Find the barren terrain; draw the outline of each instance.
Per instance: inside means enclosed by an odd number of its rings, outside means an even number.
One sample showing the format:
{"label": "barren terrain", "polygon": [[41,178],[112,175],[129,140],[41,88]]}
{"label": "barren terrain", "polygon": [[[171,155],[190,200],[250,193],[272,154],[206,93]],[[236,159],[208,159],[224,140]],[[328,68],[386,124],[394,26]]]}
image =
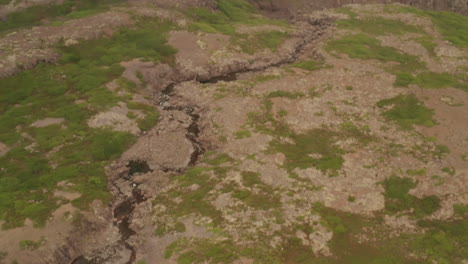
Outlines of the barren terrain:
{"label": "barren terrain", "polygon": [[288,20],[277,19],[281,1],[248,3],[242,0],[220,1],[135,1],[73,6],[69,14],[49,15],[33,24],[0,28],[0,219],[0,263],[113,263],[188,263],[467,263],[468,143],[468,17],[444,12],[426,11],[399,4],[352,4],[334,9],[319,10],[313,5],[287,8]]}

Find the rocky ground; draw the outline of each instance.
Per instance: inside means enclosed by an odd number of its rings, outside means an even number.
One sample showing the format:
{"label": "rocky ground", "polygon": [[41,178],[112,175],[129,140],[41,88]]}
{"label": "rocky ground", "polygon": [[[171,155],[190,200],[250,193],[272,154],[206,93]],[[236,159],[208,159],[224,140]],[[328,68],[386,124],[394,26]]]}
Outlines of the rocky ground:
{"label": "rocky ground", "polygon": [[[0,231],[0,263],[344,263],[465,263],[468,257],[464,252],[467,196],[468,114],[467,79],[468,49],[446,40],[430,18],[381,5],[349,5],[345,9],[302,12],[291,23],[235,24],[235,32],[249,36],[246,42],[224,32],[205,32],[188,27],[195,21],[176,8],[167,5],[151,6],[138,2],[125,7],[117,7],[93,16],[67,21],[59,26],[41,26],[10,32],[0,38],[0,75],[6,77],[43,62],[54,63],[58,61],[57,44],[72,46],[84,40],[114,36],[120,27],[131,27],[137,23],[136,17],[168,19],[178,26],[169,32],[167,43],[178,50],[172,61],[161,63],[135,58],[119,63],[124,69],[121,76],[105,84],[111,92],[132,98],[97,113],[85,122],[91,128],[102,128],[136,135],[136,142],[105,167],[113,199],[92,201],[88,210],[81,210],[68,203],[61,204],[49,217],[44,227],[37,229],[32,221],[26,220],[23,226]],[[367,59],[351,51],[334,48],[333,43],[357,34],[364,34],[376,39],[384,50],[417,58],[425,65],[413,74],[448,75],[441,86],[427,88],[440,80],[415,80],[404,85],[398,85],[399,72],[392,70],[402,62],[382,59],[386,54]],[[137,120],[149,114],[129,106],[131,101],[153,106],[159,111],[159,122],[146,132],[138,126]],[[256,47],[261,39],[254,39],[258,32],[275,32],[284,37],[276,47]],[[340,21],[365,21],[374,17],[387,19],[381,31],[376,32],[370,27],[340,25]],[[62,187],[72,183],[62,180],[53,194],[68,201],[76,200],[81,194]],[[64,126],[64,118],[43,118],[32,123],[31,127]],[[117,83],[120,77],[135,83],[137,91],[123,92]],[[388,21],[396,21],[418,28],[394,31]],[[0,157],[8,154],[10,147],[0,141]],[[202,2],[194,5],[211,8],[216,6]],[[429,50],[421,39],[431,39]]]}

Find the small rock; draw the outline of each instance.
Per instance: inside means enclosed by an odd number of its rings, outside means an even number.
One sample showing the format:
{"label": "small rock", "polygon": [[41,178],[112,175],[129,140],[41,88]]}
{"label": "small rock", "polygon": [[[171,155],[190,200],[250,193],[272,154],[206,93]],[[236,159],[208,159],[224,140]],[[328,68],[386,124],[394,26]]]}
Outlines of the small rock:
{"label": "small rock", "polygon": [[66,47],[73,45],[78,44],[78,41],[74,39],[69,39],[65,41],[65,46],[68,46]]}
{"label": "small rock", "polygon": [[1,157],[7,154],[10,149],[9,148],[7,145],[1,142],[0,143],[0,157]]}

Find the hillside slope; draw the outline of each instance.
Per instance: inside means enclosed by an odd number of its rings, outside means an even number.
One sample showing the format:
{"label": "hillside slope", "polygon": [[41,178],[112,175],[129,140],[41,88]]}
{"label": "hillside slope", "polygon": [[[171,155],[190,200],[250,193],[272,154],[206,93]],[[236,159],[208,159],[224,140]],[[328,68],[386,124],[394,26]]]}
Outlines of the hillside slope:
{"label": "hillside slope", "polygon": [[[243,0],[196,1],[106,1],[65,1],[61,4],[20,10],[0,27],[0,263],[328,263],[464,263],[468,258],[466,253],[468,162],[468,17],[452,13],[427,11],[404,5],[352,4],[340,8],[312,11],[315,7],[273,1],[256,7]],[[273,19],[277,9],[286,10],[289,20]]]}

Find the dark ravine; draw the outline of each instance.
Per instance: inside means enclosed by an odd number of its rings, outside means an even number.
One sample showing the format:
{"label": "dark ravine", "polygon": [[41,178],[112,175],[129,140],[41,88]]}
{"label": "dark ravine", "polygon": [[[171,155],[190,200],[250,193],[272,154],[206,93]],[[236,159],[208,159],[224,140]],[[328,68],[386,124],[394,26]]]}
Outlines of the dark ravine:
{"label": "dark ravine", "polygon": [[[113,210],[113,225],[117,227],[120,234],[120,238],[117,245],[112,247],[122,246],[131,252],[129,260],[124,264],[132,264],[136,259],[136,249],[126,241],[131,237],[137,233],[130,228],[131,220],[135,206],[147,200],[147,199],[138,188],[139,184],[133,182],[132,178],[135,173],[143,173],[151,171],[147,163],[143,161],[130,161],[128,165],[129,171],[127,175],[123,177],[132,188],[131,196],[126,195],[118,188],[116,184],[113,184],[114,188],[118,190],[118,195],[124,200],[116,205]],[[100,264],[109,260],[99,257],[100,253],[95,256],[87,258],[84,256],[80,256],[74,259],[71,263],[74,264]]]}
{"label": "dark ravine", "polygon": [[[235,69],[205,78],[186,78],[179,76],[179,80],[173,81],[162,89],[155,103],[161,111],[180,111],[189,116],[192,121],[187,128],[186,138],[192,143],[193,151],[190,155],[190,160],[187,167],[182,169],[178,168],[162,167],[161,170],[165,172],[171,172],[177,174],[183,174],[187,169],[196,165],[205,151],[203,144],[199,141],[200,129],[198,122],[201,117],[196,110],[199,107],[195,105],[175,105],[168,102],[174,94],[175,85],[188,81],[196,81],[200,83],[216,83],[220,81],[228,82],[237,80],[240,74],[250,72],[257,72],[295,62],[306,45],[310,43],[324,34],[324,30],[332,25],[332,20],[327,18],[308,21],[313,26],[321,25],[318,30],[308,32],[303,41],[297,45],[294,51],[278,61],[261,67],[246,67]],[[90,257],[86,257],[82,255],[75,258],[70,262],[73,264],[95,264],[108,263],[109,259],[103,259],[99,257],[101,252],[112,248],[114,252],[120,248],[125,248],[131,252],[129,259],[124,264],[131,264],[136,261],[137,251],[128,241],[132,236],[136,235],[136,231],[131,229],[131,221],[135,207],[152,197],[145,197],[139,188],[139,184],[133,181],[134,174],[150,172],[151,170],[146,161],[138,160],[128,161],[127,168],[127,173],[120,176],[132,189],[131,194],[126,193],[120,189],[116,183],[111,180],[109,183],[114,191],[115,199],[113,209],[113,225],[118,228],[120,238],[117,244],[111,245],[95,253]]]}
{"label": "dark ravine", "polygon": [[[129,172],[122,177],[132,189],[131,196],[125,194],[115,183],[111,182],[110,183],[118,193],[114,194],[120,202],[113,208],[113,225],[117,227],[120,235],[118,245],[114,245],[114,247],[122,246],[131,252],[130,258],[124,264],[134,263],[136,259],[136,249],[126,241],[137,233],[130,227],[133,213],[137,205],[147,200],[149,198],[144,196],[139,188],[139,184],[133,181],[133,175],[140,173],[146,173],[152,171],[146,161],[138,160],[130,160],[127,166]],[[183,112],[189,116],[192,121],[187,130],[186,138],[192,143],[194,150],[191,154],[188,168],[196,165],[200,157],[204,153],[205,149],[198,139],[200,129],[198,125],[199,115],[195,113],[195,108],[191,106],[175,106],[163,107],[164,103],[168,101],[173,92],[173,88],[177,84],[175,83],[169,85],[163,90],[158,103],[163,111],[174,110]],[[75,264],[100,264],[109,260],[98,257],[93,257],[87,258],[83,256],[79,256],[70,263]],[[162,170],[166,172],[173,172],[179,174],[184,173],[185,169],[171,168],[163,168]]]}
{"label": "dark ravine", "polygon": [[[171,110],[182,111],[191,118],[191,123],[187,129],[186,138],[192,143],[194,150],[191,155],[189,164],[187,165],[190,167],[195,166],[198,161],[200,156],[205,152],[205,148],[203,146],[198,140],[200,129],[198,125],[198,120],[200,119],[200,115],[195,112],[195,107],[192,106],[166,105],[165,104],[170,98],[173,93],[176,82],[167,86],[162,92],[159,98],[158,104],[162,107],[163,110]],[[165,171],[175,171],[181,173],[180,169],[174,169],[166,168]]]}

